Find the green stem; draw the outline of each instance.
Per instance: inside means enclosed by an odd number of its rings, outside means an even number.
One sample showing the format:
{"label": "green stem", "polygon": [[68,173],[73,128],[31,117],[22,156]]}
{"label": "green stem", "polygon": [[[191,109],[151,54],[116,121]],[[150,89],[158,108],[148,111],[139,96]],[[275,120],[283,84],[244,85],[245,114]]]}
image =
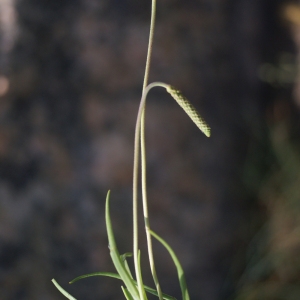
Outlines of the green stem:
{"label": "green stem", "polygon": [[[141,171],[142,189],[142,193],[143,209],[145,226],[147,242],[148,254],[151,272],[155,284],[159,299],[162,300],[163,297],[160,285],[158,279],[155,266],[153,253],[152,246],[152,237],[149,231],[150,229],[150,225],[148,211],[147,189],[146,164],[146,156],[145,133],[145,109],[146,103],[145,101],[141,119],[140,141],[141,145]],[[152,0],[150,33],[149,36],[148,51],[145,71],[143,87],[143,95],[148,84],[148,80],[150,68],[150,64],[152,55],[152,49],[154,33],[155,26],[156,8],[156,0]]]}
{"label": "green stem", "polygon": [[[139,142],[141,142],[142,172],[142,182],[146,182],[146,165],[142,161],[146,161],[145,142],[144,134],[145,122],[145,116],[144,112],[145,108],[145,104],[143,104],[142,109],[139,114],[136,126],[136,130],[134,146],[134,156],[133,179],[133,253],[135,269],[139,292],[142,299],[142,288],[140,280],[139,282],[138,269],[138,174],[139,152]],[[156,5],[156,0],[152,0],[151,15],[150,29],[148,45],[146,64],[143,84],[142,99],[148,83],[152,51],[154,31],[155,27]],[[153,277],[156,285],[160,300],[162,299],[162,293],[159,287],[155,270],[154,267],[154,275]],[[142,183],[143,199],[145,199],[146,190],[146,186]],[[150,246],[151,244],[151,238],[150,234],[147,234],[147,240],[149,245],[149,240],[148,236],[150,236]],[[150,262],[154,258],[149,256]],[[153,269],[151,266],[152,274],[153,276]],[[143,206],[145,207],[144,202],[143,200]]]}
{"label": "green stem", "polygon": [[149,36],[148,46],[146,64],[144,77],[143,88],[143,93],[148,84],[148,80],[149,76],[151,59],[152,53],[153,41],[155,25],[156,11],[156,0],[152,0],[151,15],[150,31]]}
{"label": "green stem", "polygon": [[[145,117],[144,116],[146,97],[150,89],[156,86],[160,86],[168,89],[169,85],[159,82],[155,82],[148,85],[144,90],[140,104],[136,122],[135,133],[134,158],[134,186],[133,190],[134,198],[133,204],[134,216],[134,251],[133,255],[138,255],[134,252],[138,249],[137,240],[137,202],[138,180],[138,173],[139,151],[139,140],[142,130],[142,124],[141,120]],[[148,209],[146,191],[146,178],[145,173],[146,159],[145,154],[143,151],[142,162],[142,173],[144,173],[142,182],[143,202],[143,207],[145,224],[147,237],[147,241],[149,260],[153,278],[156,286],[159,297],[159,300],[163,298],[162,294],[157,278],[153,257],[152,242],[151,243],[150,227],[148,213]],[[137,268],[138,264],[134,256],[134,260],[136,275],[137,280],[138,278],[138,272]],[[145,143],[142,143],[142,149],[145,150]],[[144,140],[144,134],[143,137]]]}

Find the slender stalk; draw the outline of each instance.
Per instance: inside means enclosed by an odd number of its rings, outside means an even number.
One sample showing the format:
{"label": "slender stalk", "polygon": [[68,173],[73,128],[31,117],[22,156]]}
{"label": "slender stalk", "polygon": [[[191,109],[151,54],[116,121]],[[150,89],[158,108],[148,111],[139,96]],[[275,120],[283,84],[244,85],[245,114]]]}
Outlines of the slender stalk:
{"label": "slender stalk", "polygon": [[[142,157],[142,161],[146,160],[145,143],[144,133],[145,123],[145,99],[142,106],[142,110],[139,110],[136,127],[134,147],[134,156],[133,179],[133,253],[136,276],[140,295],[142,298],[142,288],[141,283],[138,279],[138,212],[138,174],[139,152],[139,143],[141,140]],[[151,15],[150,29],[148,45],[146,64],[143,84],[142,97],[143,99],[148,82],[152,52],[153,40],[155,24],[156,8],[156,0],[152,0]],[[154,264],[152,264],[151,269],[154,280],[156,285],[160,300],[162,299],[162,293],[159,287],[155,270],[153,274],[153,268]],[[142,182],[146,182],[146,165],[142,162]],[[148,236],[150,236],[150,245],[152,250],[151,241],[151,236],[148,232],[147,236],[148,246],[149,244],[149,240]],[[146,187],[142,184],[142,190],[146,192]],[[153,254],[150,260],[150,266],[153,259]],[[145,206],[145,202],[143,199],[143,208]],[[147,198],[146,200],[146,212],[147,210]],[[145,192],[143,192],[143,198],[144,200],[144,196]],[[141,103],[142,105],[142,98]]]}
{"label": "slender stalk", "polygon": [[[148,254],[151,272],[158,294],[159,299],[162,300],[163,298],[161,288],[158,279],[155,266],[152,245],[152,237],[150,233],[150,224],[148,210],[147,190],[146,163],[146,156],[145,133],[145,110],[146,102],[145,100],[141,118],[140,140],[141,144],[141,171],[142,189],[142,193],[143,209],[145,226],[147,242]],[[150,32],[149,37],[148,50],[146,64],[144,79],[143,88],[143,95],[148,83],[148,79],[150,70],[150,66],[152,54],[153,40],[155,27],[156,11],[156,0],[152,0],[151,17]]]}
{"label": "slender stalk", "polygon": [[156,11],[156,0],[152,0],[151,15],[150,31],[149,36],[148,46],[146,64],[144,77],[143,88],[143,93],[148,84],[148,80],[150,71],[150,66],[152,53],[153,41],[155,27]]}
{"label": "slender stalk", "polygon": [[139,278],[140,278],[139,273],[138,275],[139,270],[138,265],[138,184],[139,152],[139,148],[140,126],[140,120],[141,116],[140,108],[138,114],[138,115],[136,123],[135,133],[134,148],[134,155],[133,178],[133,254],[135,271],[136,275],[137,285],[141,299],[142,299],[143,293],[142,288],[142,284]]}
{"label": "slender stalk", "polygon": [[[150,233],[151,228],[150,227],[150,222],[148,210],[147,187],[147,178],[146,173],[147,167],[146,161],[145,126],[145,112],[146,100],[144,101],[144,105],[141,117],[141,128],[140,132],[141,140],[141,171],[142,193],[143,210],[145,227],[147,242],[148,254],[151,272],[155,284],[159,299],[162,300],[162,291],[158,279],[156,271],[153,252],[152,243],[152,237]],[[146,99],[146,93],[144,98]]]}
{"label": "slender stalk", "polygon": [[[142,120],[144,116],[146,97],[150,89],[156,86],[160,86],[166,88],[169,86],[165,84],[158,82],[154,82],[145,87],[140,104],[136,122],[135,132],[134,155],[134,164],[133,187],[133,205],[134,227],[134,256],[136,249],[138,252],[137,235],[138,231],[137,222],[138,212],[137,214],[138,179],[138,173],[139,151],[139,144],[142,127]],[[153,277],[157,290],[160,299],[163,299],[162,294],[157,278],[154,265],[151,238],[151,236],[149,240],[148,235],[150,235],[150,227],[149,223],[147,203],[146,190],[146,176],[143,176],[143,182],[144,180],[143,189],[143,205],[145,224],[146,229],[148,250],[150,265]],[[137,255],[136,258],[134,257],[135,270],[136,274],[136,278],[138,279],[137,261],[135,259],[139,257]],[[145,161],[147,159],[143,155],[142,161],[144,161],[142,165],[142,171],[143,169],[143,165],[145,166]],[[139,287],[139,281],[138,285],[140,296],[142,292],[142,287]],[[142,144],[142,149],[146,145]]]}

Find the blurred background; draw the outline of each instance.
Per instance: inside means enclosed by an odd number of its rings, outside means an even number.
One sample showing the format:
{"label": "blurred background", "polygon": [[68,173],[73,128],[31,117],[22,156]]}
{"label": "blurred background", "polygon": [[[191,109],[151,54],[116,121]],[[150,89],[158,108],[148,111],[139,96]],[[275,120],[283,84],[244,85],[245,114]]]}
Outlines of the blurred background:
{"label": "blurred background", "polygon": [[[148,98],[146,127],[148,158],[149,205],[152,227],[173,246],[185,269],[191,299],[212,300],[291,300],[300,298],[300,81],[298,69],[300,46],[300,2],[285,0],[157,0],[157,20],[150,81],[163,81],[179,88],[199,110],[212,128],[212,136],[208,139],[203,135],[163,89],[153,89]],[[141,93],[148,37],[151,0],[0,0],[0,299],[5,300],[57,300],[63,298],[50,282],[53,277],[77,299],[123,299],[119,281],[99,277],[86,279],[68,287],[68,282],[76,276],[92,272],[114,270],[108,251],[104,220],[104,203],[107,190],[111,188],[112,218],[120,253],[132,250],[132,172],[134,127]],[[175,269],[166,251],[154,243],[158,274],[164,292],[181,299]],[[147,268],[146,249],[141,245],[145,280],[148,285],[153,285]],[[141,233],[141,243],[146,240]]]}

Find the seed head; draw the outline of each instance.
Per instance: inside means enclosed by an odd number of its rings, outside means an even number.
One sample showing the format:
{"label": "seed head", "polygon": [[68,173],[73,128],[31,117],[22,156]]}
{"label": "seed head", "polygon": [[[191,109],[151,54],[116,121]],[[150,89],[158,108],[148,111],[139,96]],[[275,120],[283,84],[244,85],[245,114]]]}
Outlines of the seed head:
{"label": "seed head", "polygon": [[193,105],[183,96],[181,92],[172,86],[168,86],[166,89],[176,101],[183,109],[197,126],[207,137],[210,137],[210,131],[211,131],[210,127],[200,115]]}

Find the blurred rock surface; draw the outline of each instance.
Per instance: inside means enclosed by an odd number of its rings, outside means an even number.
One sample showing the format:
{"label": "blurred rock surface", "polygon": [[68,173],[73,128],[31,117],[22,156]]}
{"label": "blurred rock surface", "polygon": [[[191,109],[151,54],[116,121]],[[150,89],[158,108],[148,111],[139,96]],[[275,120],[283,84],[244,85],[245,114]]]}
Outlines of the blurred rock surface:
{"label": "blurred rock surface", "polygon": [[[119,283],[105,278],[88,279],[67,287],[67,282],[79,275],[91,272],[114,270],[109,258],[104,221],[104,203],[106,191],[111,188],[113,223],[121,253],[131,251],[131,192],[134,126],[141,90],[147,48],[150,12],[150,1],[90,0],[21,0],[14,3],[17,30],[11,51],[1,51],[1,63],[4,70],[0,82],[0,279],[1,299],[62,299],[50,281],[54,277],[78,299],[120,299]],[[268,25],[273,24],[266,16],[275,16],[280,1],[241,0],[203,1],[188,0],[182,1],[159,0],[156,32],[150,80],[164,81],[178,87],[202,113],[212,128],[212,138],[206,139],[164,92],[158,89],[150,93],[147,108],[148,177],[150,209],[153,228],[173,246],[185,268],[192,298],[214,300],[233,297],[237,280],[244,267],[244,253],[248,243],[256,229],[261,223],[254,192],[247,189],[244,180],[245,171],[244,166],[250,150],[256,154],[254,162],[260,167],[265,158],[268,141],[266,137],[265,109],[274,98],[262,93],[262,84],[257,75],[258,68],[278,36],[285,48],[284,35]],[[164,250],[155,244],[159,276],[165,291],[180,298],[175,271]],[[5,88],[5,78],[9,81],[9,89]],[[153,284],[147,275],[145,283]],[[142,246],[142,252],[146,257],[146,249]],[[262,165],[260,175],[265,171]]]}

